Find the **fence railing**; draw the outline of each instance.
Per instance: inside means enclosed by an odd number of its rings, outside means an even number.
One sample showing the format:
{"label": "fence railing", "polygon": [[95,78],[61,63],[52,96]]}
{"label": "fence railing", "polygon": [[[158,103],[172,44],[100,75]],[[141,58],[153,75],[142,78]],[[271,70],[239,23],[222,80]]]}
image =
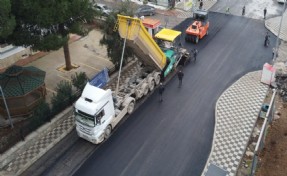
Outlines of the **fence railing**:
{"label": "fence railing", "polygon": [[267,134],[267,130],[269,126],[272,122],[274,116],[275,108],[275,98],[277,91],[276,89],[273,93],[269,106],[268,111],[267,109],[266,117],[264,120],[259,136],[255,149],[253,158],[251,167],[250,176],[254,176],[258,165],[259,155],[262,150],[264,146],[264,144],[265,138]]}

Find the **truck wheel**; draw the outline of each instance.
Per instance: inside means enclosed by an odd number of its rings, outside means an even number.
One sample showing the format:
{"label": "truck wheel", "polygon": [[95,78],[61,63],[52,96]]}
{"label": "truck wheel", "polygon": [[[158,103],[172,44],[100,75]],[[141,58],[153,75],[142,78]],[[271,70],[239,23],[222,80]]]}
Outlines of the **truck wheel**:
{"label": "truck wheel", "polygon": [[199,36],[196,36],[195,41],[196,44],[198,44],[199,40]]}
{"label": "truck wheel", "polygon": [[144,96],[148,94],[149,89],[149,85],[146,83],[144,83],[142,87],[143,93]]}
{"label": "truck wheel", "polygon": [[157,74],[155,77],[155,83],[157,86],[160,82],[161,78],[160,79],[160,74]]}
{"label": "truck wheel", "polygon": [[103,138],[108,139],[110,137],[112,130],[112,129],[111,125],[108,125],[105,130],[105,137]]}
{"label": "truck wheel", "polygon": [[155,81],[153,80],[152,79],[149,83],[149,90],[152,91],[154,89],[155,85]]}
{"label": "truck wheel", "polygon": [[130,114],[133,112],[135,103],[133,102],[135,101],[131,101],[128,106],[127,109],[127,113]]}
{"label": "truck wheel", "polygon": [[142,89],[138,89],[137,91],[136,89],[136,99],[140,99],[143,95],[143,90]]}

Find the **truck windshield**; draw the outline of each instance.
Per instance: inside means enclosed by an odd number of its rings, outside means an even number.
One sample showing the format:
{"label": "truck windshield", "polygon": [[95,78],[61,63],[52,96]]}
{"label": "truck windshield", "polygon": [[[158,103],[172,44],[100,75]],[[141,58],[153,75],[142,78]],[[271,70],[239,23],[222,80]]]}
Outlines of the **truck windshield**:
{"label": "truck windshield", "polygon": [[95,124],[94,117],[91,116],[87,114],[88,115],[81,113],[75,112],[75,117],[77,121],[81,123],[90,127],[95,127]]}

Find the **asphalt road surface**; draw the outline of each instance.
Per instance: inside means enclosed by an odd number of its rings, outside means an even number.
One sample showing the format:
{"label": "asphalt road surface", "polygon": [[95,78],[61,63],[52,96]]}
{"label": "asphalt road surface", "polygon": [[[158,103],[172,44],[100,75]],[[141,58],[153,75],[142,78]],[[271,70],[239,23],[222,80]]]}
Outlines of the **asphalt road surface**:
{"label": "asphalt road surface", "polygon": [[[263,46],[266,30],[262,21],[217,13],[210,13],[210,28],[209,35],[200,41],[198,45],[184,42],[184,36],[182,36],[183,45],[190,50],[196,47],[199,51],[197,61],[184,68],[183,86],[178,89],[178,81],[176,77],[167,83],[164,94],[164,101],[160,104],[157,92],[146,100],[116,131],[106,142],[98,147],[75,137],[75,132],[71,133],[59,146],[51,151],[29,169],[23,175],[63,175],[88,176],[92,175],[117,176],[186,176],[199,176],[203,169],[208,158],[211,148],[214,129],[214,111],[216,101],[223,92],[227,88],[239,78],[248,72],[262,69],[264,63],[272,60],[272,47],[275,43],[275,37],[271,35],[271,46],[267,48]],[[175,28],[184,30],[190,22],[189,18]],[[43,164],[48,164],[44,168]]]}
{"label": "asphalt road surface", "polygon": [[[152,96],[119,128],[117,132],[90,157],[74,175],[88,175],[135,175],[139,176],[156,175],[172,176],[179,175],[200,175],[210,152],[212,139],[214,128],[214,111],[216,100],[225,89],[241,76],[250,71],[261,69],[264,63],[272,59],[272,50],[263,46],[266,31],[262,21],[252,20],[246,18],[226,15],[217,13],[210,13],[211,26],[210,35],[202,40],[197,46],[199,52],[197,64],[187,66],[184,71],[183,87],[179,89],[177,86],[179,81],[175,78],[167,84],[163,103],[159,103],[157,94]],[[185,29],[190,20],[188,19],[177,28],[179,29]],[[185,47],[189,48],[193,48],[195,44],[185,43]],[[274,44],[274,39],[270,42]]]}

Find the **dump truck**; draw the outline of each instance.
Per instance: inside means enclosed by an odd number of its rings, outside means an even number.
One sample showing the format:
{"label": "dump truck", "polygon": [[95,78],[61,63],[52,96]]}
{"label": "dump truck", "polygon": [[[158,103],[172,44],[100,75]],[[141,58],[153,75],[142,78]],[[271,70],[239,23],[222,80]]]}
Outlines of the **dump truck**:
{"label": "dump truck", "polygon": [[198,9],[200,10],[196,10],[193,14],[193,21],[190,26],[186,29],[186,33],[185,40],[187,41],[191,41],[195,43],[196,45],[199,41],[199,39],[201,39],[209,34],[209,24],[208,15],[208,11]]}
{"label": "dump truck", "polygon": [[[110,136],[112,131],[127,114],[131,114],[135,107],[136,102],[153,90],[160,82],[162,77],[166,77],[175,70],[178,65],[184,65],[189,59],[189,54],[184,48],[176,47],[176,39],[182,32],[166,29],[157,33],[155,37],[158,41],[154,40],[145,28],[140,19],[126,16],[118,15],[117,29],[121,37],[126,40],[126,44],[133,48],[138,60],[137,65],[130,76],[123,81],[122,85],[118,86],[118,90],[113,90],[102,87],[98,87],[94,84],[90,82],[87,83],[80,98],[76,102],[74,106],[74,114],[76,126],[76,129],[78,136],[95,144],[101,143]],[[156,42],[160,42],[160,46],[156,43]]]}

